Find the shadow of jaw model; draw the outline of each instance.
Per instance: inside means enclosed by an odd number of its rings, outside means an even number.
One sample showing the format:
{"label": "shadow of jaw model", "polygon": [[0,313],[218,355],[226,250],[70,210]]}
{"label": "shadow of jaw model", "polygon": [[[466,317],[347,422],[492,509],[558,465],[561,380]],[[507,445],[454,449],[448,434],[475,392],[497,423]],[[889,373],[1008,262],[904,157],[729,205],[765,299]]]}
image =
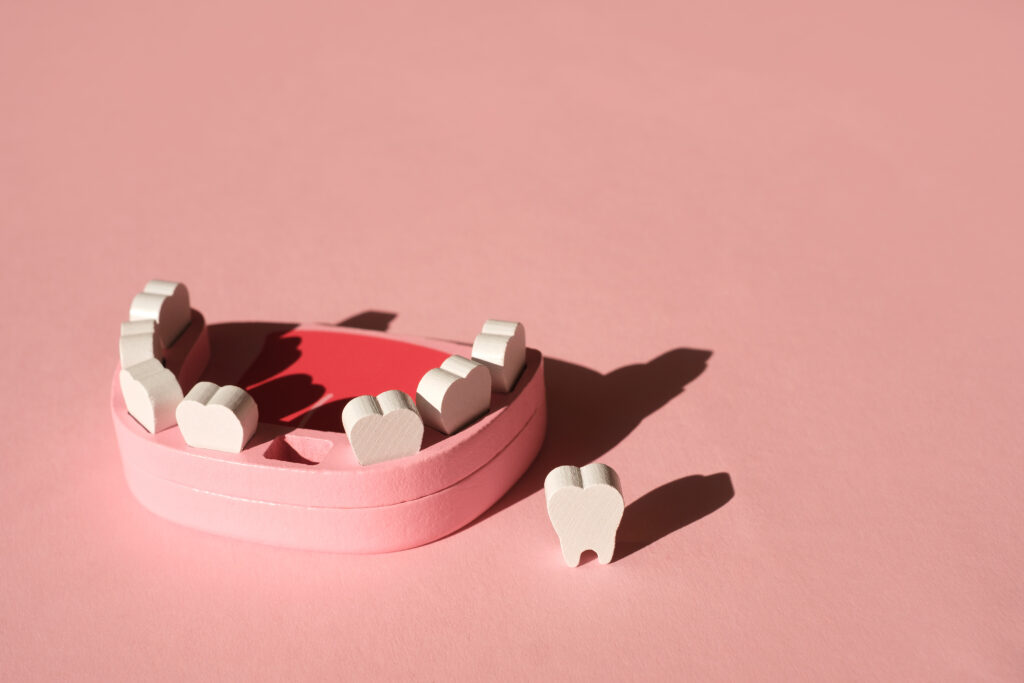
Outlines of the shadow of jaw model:
{"label": "shadow of jaw model", "polygon": [[545,376],[548,399],[549,424],[545,442],[538,457],[524,476],[480,521],[543,489],[543,481],[548,472],[560,465],[583,466],[595,461],[616,446],[646,418],[683,392],[684,387],[702,374],[711,355],[711,351],[678,348],[662,354],[646,363],[626,366],[605,374],[558,359],[547,358]]}

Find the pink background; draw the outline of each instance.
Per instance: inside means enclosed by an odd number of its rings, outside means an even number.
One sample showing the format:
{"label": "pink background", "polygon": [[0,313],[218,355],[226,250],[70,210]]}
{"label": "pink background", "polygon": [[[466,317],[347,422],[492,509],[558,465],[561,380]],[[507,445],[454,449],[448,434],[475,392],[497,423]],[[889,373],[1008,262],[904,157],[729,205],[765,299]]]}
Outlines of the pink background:
{"label": "pink background", "polygon": [[[1024,133],[1024,8],[1017,2],[478,3],[339,8],[334,2],[271,8],[259,3],[28,3],[0,3],[0,186],[3,457],[0,461],[0,678],[404,678],[425,680],[540,678],[1021,680],[1024,675],[1022,285]],[[183,280],[208,320],[338,321],[370,308],[395,313],[392,332],[470,340],[485,317],[522,319],[531,344],[563,364],[551,383],[550,438],[536,467],[487,519],[433,545],[389,556],[335,556],[262,547],[182,529],[147,513],[126,490],[107,409],[117,330],[132,296],[151,276]],[[596,459],[619,470],[629,504],[620,541],[628,553],[609,566],[564,567],[535,482],[549,466]]]}

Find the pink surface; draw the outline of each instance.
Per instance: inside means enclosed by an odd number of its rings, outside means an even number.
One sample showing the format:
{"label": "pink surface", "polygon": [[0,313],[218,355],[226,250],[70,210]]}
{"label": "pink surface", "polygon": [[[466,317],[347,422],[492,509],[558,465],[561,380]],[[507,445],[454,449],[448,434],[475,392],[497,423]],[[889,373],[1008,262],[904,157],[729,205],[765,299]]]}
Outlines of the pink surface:
{"label": "pink surface", "polygon": [[[3,679],[457,679],[620,678],[750,680],[1020,680],[1024,665],[1024,464],[1024,348],[1021,178],[1024,161],[1024,6],[1009,2],[461,4],[348,8],[329,3],[282,7],[215,1],[188,9],[102,1],[75,6],[18,2],[0,4],[0,211],[5,453],[0,470],[0,673]],[[171,525],[135,503],[122,475],[107,404],[117,333],[131,294],[151,277],[182,279],[208,320],[338,321],[370,308],[396,314],[390,332],[470,341],[487,316],[522,320],[546,359],[550,428],[539,462],[490,514],[456,535],[411,551],[377,557],[318,554],[233,541]],[[598,460],[620,473],[627,504],[616,562],[565,568],[538,487],[547,468]]]}

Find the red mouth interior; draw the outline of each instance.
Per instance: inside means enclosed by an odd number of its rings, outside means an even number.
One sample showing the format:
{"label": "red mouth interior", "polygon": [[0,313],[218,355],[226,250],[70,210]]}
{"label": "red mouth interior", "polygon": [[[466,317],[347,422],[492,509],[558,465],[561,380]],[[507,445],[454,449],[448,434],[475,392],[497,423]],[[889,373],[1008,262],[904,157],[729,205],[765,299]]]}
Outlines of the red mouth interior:
{"label": "red mouth interior", "polygon": [[259,406],[260,422],[325,431],[342,432],[341,411],[348,399],[365,394],[377,394],[390,389],[399,389],[414,397],[419,380],[426,371],[439,366],[450,354],[390,338],[353,333],[342,329],[298,329],[293,325],[258,323],[231,323],[210,326],[211,361],[202,379],[222,384],[235,384],[248,390]]}

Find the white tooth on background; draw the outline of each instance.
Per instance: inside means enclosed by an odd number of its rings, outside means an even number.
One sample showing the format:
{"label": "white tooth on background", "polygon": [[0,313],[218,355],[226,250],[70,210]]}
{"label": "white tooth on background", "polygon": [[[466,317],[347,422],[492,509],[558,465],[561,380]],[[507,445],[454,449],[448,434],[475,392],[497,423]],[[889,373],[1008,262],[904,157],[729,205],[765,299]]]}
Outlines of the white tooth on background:
{"label": "white tooth on background", "polygon": [[570,466],[562,466],[554,469],[545,477],[544,487],[548,513],[553,526],[559,538],[563,557],[567,565],[574,567],[579,565],[581,553],[587,550],[595,550],[600,563],[607,564],[613,559],[617,530],[624,512],[624,503],[618,474],[611,468],[601,463],[593,463],[581,468]]}
{"label": "white tooth on background", "polygon": [[484,324],[481,333],[476,337],[472,349],[472,359],[488,367],[491,376],[493,391],[506,393],[512,390],[525,365],[526,350],[525,329],[522,323],[497,320],[487,320]]}
{"label": "white tooth on background", "polygon": [[439,368],[429,370],[422,378],[418,386],[416,404],[424,424],[449,435],[454,433],[486,412],[490,408],[491,379],[486,367],[476,362],[454,354],[444,361]]}
{"label": "white tooth on background", "polygon": [[227,452],[238,453],[242,451],[256,430],[258,423],[258,407],[253,398],[242,388],[231,385],[219,386],[211,382],[198,382],[179,404],[176,411],[177,421],[185,442],[192,447]]}
{"label": "white tooth on background", "polygon": [[414,455],[419,451],[422,442],[424,426],[415,404],[409,395],[399,390],[390,390],[375,396],[365,395],[354,398],[347,403],[342,412],[342,422],[356,458],[361,466]]}
{"label": "white tooth on background", "polygon": [[140,320],[138,321],[125,322],[121,324],[121,335],[119,341],[119,349],[121,368],[127,368],[152,358],[159,360],[163,359],[163,345],[156,328],[156,322],[152,320]]}
{"label": "white tooth on background", "polygon": [[175,412],[183,397],[181,388],[173,373],[165,368],[159,360],[149,359],[120,371],[119,382],[128,412],[149,432],[154,433],[175,425],[176,421]]}
{"label": "white tooth on background", "polygon": [[165,347],[170,347],[189,324],[191,317],[189,294],[184,284],[160,280],[151,280],[145,286],[142,292],[136,295],[131,302],[129,317],[131,321],[152,320],[156,321],[161,340]]}

